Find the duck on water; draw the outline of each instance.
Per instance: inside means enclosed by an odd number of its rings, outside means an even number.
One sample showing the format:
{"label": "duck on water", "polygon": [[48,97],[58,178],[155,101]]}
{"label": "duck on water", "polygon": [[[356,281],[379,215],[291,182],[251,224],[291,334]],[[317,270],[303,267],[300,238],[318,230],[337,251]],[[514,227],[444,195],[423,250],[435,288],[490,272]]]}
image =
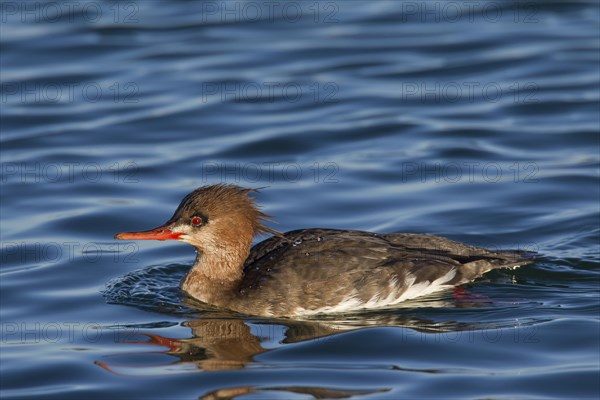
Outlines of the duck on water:
{"label": "duck on water", "polygon": [[[125,240],[177,240],[191,244],[198,251],[195,263],[182,282],[181,287],[189,296],[211,305],[251,315],[282,317],[289,317],[390,307],[403,301],[466,283],[493,269],[500,268],[513,268],[533,262],[532,255],[524,252],[505,250],[496,251],[470,246],[441,237],[425,234],[399,233],[381,234],[355,230],[316,229],[304,229],[281,233],[266,227],[263,223],[268,216],[259,210],[250,194],[257,190],[231,185],[221,184],[201,187],[186,195],[173,215],[164,225],[147,231],[118,233],[114,238]],[[274,236],[252,247],[254,235],[267,233]]]}

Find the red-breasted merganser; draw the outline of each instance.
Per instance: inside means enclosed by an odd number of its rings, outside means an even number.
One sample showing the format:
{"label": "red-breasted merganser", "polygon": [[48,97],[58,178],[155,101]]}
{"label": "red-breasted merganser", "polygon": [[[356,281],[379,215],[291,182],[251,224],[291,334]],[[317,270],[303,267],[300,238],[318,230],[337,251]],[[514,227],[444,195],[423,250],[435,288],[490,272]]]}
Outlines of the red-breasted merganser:
{"label": "red-breasted merganser", "polygon": [[[319,229],[301,229],[282,234],[263,225],[268,215],[260,211],[249,194],[255,190],[232,185],[221,184],[201,187],[188,194],[182,201],[172,217],[162,226],[147,231],[118,233],[114,238],[125,240],[177,240],[191,244],[198,251],[195,263],[182,282],[181,289],[190,296],[211,305],[251,315],[286,317],[390,307],[406,300],[466,283],[493,269],[500,268],[514,268],[534,261],[525,252],[506,250],[494,251],[462,244],[445,238],[426,234],[398,233],[381,234],[354,230]],[[254,235],[268,232],[275,235],[251,248]]]}

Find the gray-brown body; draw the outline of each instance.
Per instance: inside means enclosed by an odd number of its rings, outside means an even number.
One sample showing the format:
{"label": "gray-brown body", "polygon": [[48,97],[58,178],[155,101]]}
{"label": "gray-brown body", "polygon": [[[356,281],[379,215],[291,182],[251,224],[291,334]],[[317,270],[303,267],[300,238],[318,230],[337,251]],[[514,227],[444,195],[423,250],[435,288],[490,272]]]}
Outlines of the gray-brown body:
{"label": "gray-brown body", "polygon": [[[306,229],[287,232],[281,237],[273,237],[253,246],[244,265],[243,277],[231,290],[223,293],[219,299],[214,299],[212,303],[233,310],[254,315],[281,316],[307,315],[325,312],[344,312],[352,309],[371,308],[367,306],[378,302],[373,300],[390,298],[389,304],[380,304],[379,307],[391,306],[412,287],[419,284],[434,291],[466,283],[495,268],[512,268],[531,262],[526,253],[515,251],[493,251],[467,245],[432,235],[400,233],[382,234],[359,231],[324,229]],[[394,289],[397,296],[389,296]],[[353,306],[344,310],[344,304]],[[437,280],[437,287],[430,287]]]}

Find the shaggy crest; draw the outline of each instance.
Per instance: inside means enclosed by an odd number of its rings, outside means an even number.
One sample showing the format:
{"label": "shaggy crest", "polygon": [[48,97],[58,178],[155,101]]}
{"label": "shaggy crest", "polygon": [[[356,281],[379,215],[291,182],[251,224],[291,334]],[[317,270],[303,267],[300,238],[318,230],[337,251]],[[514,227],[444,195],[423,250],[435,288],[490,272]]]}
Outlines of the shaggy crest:
{"label": "shaggy crest", "polygon": [[236,185],[226,184],[218,184],[216,185],[209,185],[200,187],[185,196],[171,218],[169,222],[173,222],[178,218],[182,217],[186,218],[198,214],[198,210],[202,210],[202,216],[205,221],[208,221],[216,215],[229,215],[234,213],[245,217],[254,229],[254,234],[263,234],[268,233],[282,237],[281,233],[264,225],[263,222],[272,216],[262,212],[256,204],[254,198],[250,197],[248,193],[258,192],[259,189],[245,188]]}

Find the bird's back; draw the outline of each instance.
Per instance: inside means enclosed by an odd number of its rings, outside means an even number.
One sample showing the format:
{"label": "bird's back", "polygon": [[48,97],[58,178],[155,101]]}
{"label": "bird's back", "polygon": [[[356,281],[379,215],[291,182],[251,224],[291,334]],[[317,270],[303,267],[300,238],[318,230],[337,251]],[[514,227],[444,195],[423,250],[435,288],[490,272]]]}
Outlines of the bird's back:
{"label": "bird's back", "polygon": [[245,263],[243,280],[235,298],[231,300],[230,308],[252,314],[283,316],[338,312],[367,308],[389,307],[402,301],[465,283],[494,268],[515,267],[531,261],[524,253],[512,251],[493,251],[466,245],[437,236],[420,234],[381,234],[359,231],[324,229],[306,229],[287,232],[281,237],[273,237],[255,245]]}

